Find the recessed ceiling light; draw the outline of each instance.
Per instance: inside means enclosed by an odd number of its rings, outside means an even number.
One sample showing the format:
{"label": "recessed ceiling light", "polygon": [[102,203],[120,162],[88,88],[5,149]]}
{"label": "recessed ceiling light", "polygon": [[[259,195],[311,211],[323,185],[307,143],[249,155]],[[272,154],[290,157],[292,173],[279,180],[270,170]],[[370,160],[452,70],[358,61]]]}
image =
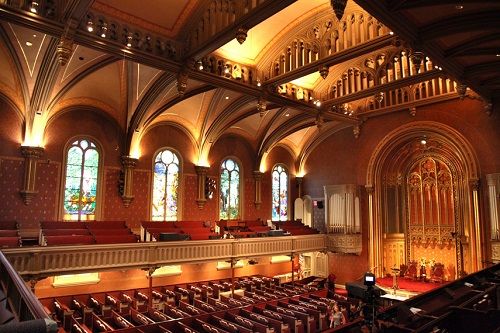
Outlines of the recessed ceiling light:
{"label": "recessed ceiling light", "polygon": [[500,53],[495,55],[497,56],[495,57],[500,57]]}
{"label": "recessed ceiling light", "polygon": [[228,100],[229,98],[229,96],[225,96],[225,99]]}
{"label": "recessed ceiling light", "polygon": [[80,56],[78,59],[81,61],[85,60],[84,59],[84,57]]}
{"label": "recessed ceiling light", "polygon": [[285,117],[289,117],[289,115],[291,114],[287,113],[286,112]]}
{"label": "recessed ceiling light", "polygon": [[33,34],[33,37],[36,38],[38,36],[35,34]]}
{"label": "recessed ceiling light", "polygon": [[465,7],[461,4],[458,4],[454,7],[458,10],[461,10]]}
{"label": "recessed ceiling light", "polygon": [[26,46],[30,47],[34,44],[32,42],[28,41],[26,41],[25,45],[26,43]]}
{"label": "recessed ceiling light", "polygon": [[394,32],[392,31],[389,32],[390,35],[394,35]]}

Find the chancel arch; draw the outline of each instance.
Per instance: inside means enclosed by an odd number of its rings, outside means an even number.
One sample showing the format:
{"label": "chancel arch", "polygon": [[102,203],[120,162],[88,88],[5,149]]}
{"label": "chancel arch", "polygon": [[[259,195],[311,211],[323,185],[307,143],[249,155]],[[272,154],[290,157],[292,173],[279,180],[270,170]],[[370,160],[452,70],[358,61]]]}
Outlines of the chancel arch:
{"label": "chancel arch", "polygon": [[478,168],[475,154],[467,140],[459,133],[449,126],[429,121],[423,121],[402,126],[389,134],[380,142],[370,160],[367,175],[367,183],[370,235],[369,247],[370,263],[376,274],[381,276],[392,272],[392,268],[414,263],[419,267],[426,266],[427,273],[436,262],[445,265],[445,278],[454,279],[465,272],[469,273],[482,268],[482,254],[478,199]]}

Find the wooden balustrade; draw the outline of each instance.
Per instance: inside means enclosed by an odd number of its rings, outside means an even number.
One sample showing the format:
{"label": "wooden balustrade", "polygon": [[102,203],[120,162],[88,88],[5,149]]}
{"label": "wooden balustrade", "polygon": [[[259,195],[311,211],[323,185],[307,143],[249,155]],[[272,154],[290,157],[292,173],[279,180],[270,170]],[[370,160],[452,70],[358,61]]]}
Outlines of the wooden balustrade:
{"label": "wooden balustrade", "polygon": [[49,247],[12,248],[3,250],[5,255],[17,272],[23,276],[48,276],[106,269],[127,269],[179,264],[187,262],[191,263],[227,260],[234,258],[243,258],[315,251],[324,251],[326,247],[325,235],[321,234],[284,237],[271,237],[201,241],[155,242],[130,243],[107,245],[80,245]]}

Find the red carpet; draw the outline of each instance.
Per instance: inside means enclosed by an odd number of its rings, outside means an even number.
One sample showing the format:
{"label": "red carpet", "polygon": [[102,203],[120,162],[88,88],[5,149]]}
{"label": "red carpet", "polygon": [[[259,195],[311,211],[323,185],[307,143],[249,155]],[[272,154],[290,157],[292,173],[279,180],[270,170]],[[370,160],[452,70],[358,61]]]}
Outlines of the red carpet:
{"label": "red carpet", "polygon": [[[402,278],[398,278],[398,283],[399,289],[401,289],[412,292],[417,292],[422,293],[439,287],[443,284],[438,283],[428,282],[415,281],[410,279]],[[393,284],[393,277],[385,277],[377,279],[377,284],[385,288],[392,288]]]}

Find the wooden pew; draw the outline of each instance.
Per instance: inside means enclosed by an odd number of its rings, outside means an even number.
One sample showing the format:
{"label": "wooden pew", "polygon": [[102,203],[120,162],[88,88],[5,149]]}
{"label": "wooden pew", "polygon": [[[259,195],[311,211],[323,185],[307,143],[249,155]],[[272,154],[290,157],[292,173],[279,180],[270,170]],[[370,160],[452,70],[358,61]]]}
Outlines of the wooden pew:
{"label": "wooden pew", "polygon": [[317,329],[321,331],[328,328],[327,319],[327,310],[325,307],[315,304],[310,303],[305,301],[289,298],[287,303],[299,306],[311,315],[313,315],[315,320],[317,324]]}
{"label": "wooden pew", "polygon": [[220,328],[218,328],[215,326],[199,319],[195,318],[192,324],[192,326],[196,329],[201,332],[212,333],[230,333],[230,332]]}
{"label": "wooden pew", "polygon": [[254,299],[243,295],[244,296],[236,294],[235,293],[234,298],[243,302],[247,304],[256,304],[257,302],[258,301]]}
{"label": "wooden pew", "polygon": [[66,332],[75,333],[92,333],[92,331],[79,323],[73,318],[71,318],[71,320],[69,324],[69,328],[67,330],[65,329]]}
{"label": "wooden pew", "polygon": [[187,318],[191,316],[190,314],[185,312],[170,305],[166,305],[164,309],[164,313],[170,317],[175,318],[173,319],[183,318]]}
{"label": "wooden pew", "polygon": [[239,314],[244,317],[268,326],[274,328],[275,332],[280,333],[291,333],[290,328],[288,324],[282,321],[282,319],[276,319],[276,317],[271,317],[263,315],[244,309],[240,309]]}
{"label": "wooden pew", "polygon": [[86,245],[95,243],[93,236],[87,235],[62,235],[58,236],[44,236],[45,243],[39,244],[43,246],[64,245],[79,245],[81,244]]}
{"label": "wooden pew", "polygon": [[161,322],[166,321],[173,320],[173,318],[169,316],[158,310],[148,307],[148,312],[147,310],[148,317],[155,321],[156,322]]}
{"label": "wooden pew", "polygon": [[58,321],[61,322],[62,327],[68,332],[71,328],[73,316],[74,311],[69,308],[69,307],[58,300],[54,298],[53,301],[54,314]]}
{"label": "wooden pew", "polygon": [[208,313],[215,312],[219,310],[215,307],[198,299],[195,299],[193,303],[193,306],[199,309]]}
{"label": "wooden pew", "polygon": [[302,320],[284,309],[277,307],[273,305],[269,308],[267,303],[265,308],[258,307],[254,307],[251,311],[258,313],[267,317],[282,321],[282,322],[287,324],[290,332],[300,333],[304,333],[304,326]]}
{"label": "wooden pew", "polygon": [[197,308],[182,301],[180,302],[179,303],[179,309],[191,315],[191,316],[195,316],[203,314],[206,314],[207,312]]}
{"label": "wooden pew", "polygon": [[249,328],[239,325],[231,321],[227,320],[215,315],[213,315],[209,318],[209,322],[231,333],[253,333],[253,330]]}
{"label": "wooden pew", "polygon": [[129,328],[135,327],[132,323],[116,312],[112,310],[111,313],[110,317],[104,317],[103,319],[111,326],[116,329],[120,329]]}
{"label": "wooden pew", "polygon": [[[288,314],[294,315],[297,318],[301,320],[305,328],[304,331],[308,333],[313,333],[317,331],[317,322],[314,315],[309,313],[305,308],[296,305],[278,301],[276,308],[280,308],[286,310]],[[266,304],[266,308],[272,308],[275,306]],[[280,312],[282,311],[277,311]]]}
{"label": "wooden pew", "polygon": [[175,332],[178,333],[198,333],[200,332],[188,326],[182,322],[176,322],[177,326],[175,328]]}
{"label": "wooden pew", "polygon": [[114,331],[113,327],[106,322],[100,318],[94,313],[93,313],[89,316],[90,320],[90,325],[88,324],[85,325],[90,328],[93,332],[103,332]]}
{"label": "wooden pew", "polygon": [[230,306],[231,307],[240,307],[246,305],[248,305],[247,304],[233,298],[228,297],[224,296],[221,295],[220,298],[221,302]]}
{"label": "wooden pew", "polygon": [[94,312],[100,316],[107,317],[111,315],[111,307],[108,305],[104,304],[104,299],[99,299],[97,298],[101,298],[96,295],[89,295],[88,298],[87,303],[86,305],[94,310]]}
{"label": "wooden pew", "polygon": [[132,308],[130,310],[130,320],[134,325],[139,326],[147,325],[156,323],[155,322],[155,321],[149,317],[143,314]]}
{"label": "wooden pew", "polygon": [[222,302],[213,298],[209,297],[208,299],[207,297],[207,303],[215,307],[219,310],[226,310],[230,309],[230,307],[229,305]]}
{"label": "wooden pew", "polygon": [[224,315],[224,318],[229,320],[239,325],[247,328],[250,329],[255,332],[262,333],[273,333],[275,332],[274,328],[262,323],[234,314],[230,312],[226,312]]}
{"label": "wooden pew", "polygon": [[100,235],[96,234],[94,235],[95,243],[98,244],[109,244],[130,243],[137,243],[138,239],[137,235],[132,234],[114,235]]}

